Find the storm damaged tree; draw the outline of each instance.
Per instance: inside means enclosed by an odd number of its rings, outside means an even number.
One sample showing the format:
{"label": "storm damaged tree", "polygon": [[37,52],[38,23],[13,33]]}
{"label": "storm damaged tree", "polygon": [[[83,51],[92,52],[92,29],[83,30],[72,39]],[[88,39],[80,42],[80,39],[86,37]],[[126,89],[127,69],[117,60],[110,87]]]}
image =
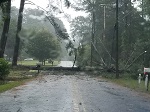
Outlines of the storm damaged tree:
{"label": "storm damaged tree", "polygon": [[7,40],[9,30],[10,20],[11,16],[10,18],[11,6],[11,0],[7,0],[5,3],[4,0],[0,2],[1,8],[2,8],[3,16],[4,24],[3,25],[3,29],[0,42],[0,58],[3,58],[4,57],[4,53]]}
{"label": "storm damaged tree", "polygon": [[[19,33],[21,30],[22,26],[23,12],[24,8],[25,0],[21,0],[19,12],[18,21],[17,28],[16,39],[14,51],[12,66],[17,66],[17,59],[19,55],[19,48],[20,40]],[[68,33],[67,35],[66,31],[62,31],[58,25],[54,20],[53,18],[49,16],[49,18],[47,15],[46,17],[54,27],[57,35],[62,37],[66,39],[68,39]],[[49,13],[47,11],[39,6],[38,6],[31,1],[30,0],[26,0],[27,4],[29,4],[37,6],[37,7],[42,9],[42,10],[47,12],[45,13]],[[70,3],[69,0],[65,0],[65,5],[66,7],[70,7]],[[51,6],[50,4],[49,6]]]}
{"label": "storm damaged tree", "polygon": [[24,8],[25,0],[21,0],[20,5],[19,13],[18,18],[17,28],[16,37],[15,45],[14,49],[14,53],[13,57],[12,66],[17,66],[17,59],[19,54],[19,50],[20,40],[19,34],[22,28],[22,25],[23,13]]}
{"label": "storm damaged tree", "polygon": [[[78,62],[75,63],[79,66],[90,66],[90,56],[91,58],[90,54],[91,48],[89,47],[91,42],[91,19],[88,17],[86,18],[82,16],[81,16],[74,18],[71,22],[71,26],[72,36],[76,42],[77,44],[78,42],[79,46],[77,50],[76,49],[74,53],[75,54],[73,55],[78,54],[77,57],[76,55],[74,60]],[[69,43],[67,47],[67,48],[71,48],[73,49],[74,47],[73,45],[73,48],[71,43]],[[73,52],[74,50],[70,50]]]}
{"label": "storm damaged tree", "polygon": [[[149,9],[150,1],[148,0],[144,0],[143,3],[143,12],[138,11],[136,7],[134,7],[134,2],[131,0],[118,0],[119,4],[118,5],[119,9],[118,13],[119,17],[118,19],[119,23],[119,30],[118,34],[119,38],[119,62],[119,69],[124,71],[129,70],[133,71],[133,70],[137,71],[137,69],[143,65],[143,56],[148,64],[149,62],[146,58],[147,56],[149,60],[149,58],[148,53],[143,55],[139,57],[137,61],[134,61],[137,57],[145,51],[149,52],[149,34],[150,30],[149,25],[150,24],[149,20],[146,20],[146,17],[150,18],[150,7]],[[96,21],[95,28],[95,36],[93,46],[93,58],[94,66],[101,66],[105,69],[109,69],[114,68],[114,64],[116,63],[115,56],[117,50],[116,49],[116,37],[115,39],[116,27],[115,23],[116,17],[115,15],[116,11],[116,0],[95,0],[95,6],[94,10],[96,15],[95,16],[95,23]],[[91,0],[80,0],[77,5],[73,6],[77,11],[79,10],[89,12],[89,14],[86,18],[90,20],[91,17],[91,21],[85,23],[84,25],[85,20],[80,19],[80,22],[76,17],[72,23],[72,34],[76,36],[75,39],[82,38],[86,40],[87,41],[91,35],[89,33],[90,31],[84,29],[86,28],[88,23],[92,23],[92,5]],[[88,44],[89,46],[89,42],[87,43],[82,43],[81,41],[82,47],[81,45],[81,50],[82,54],[86,53],[86,50],[84,50],[84,46],[86,46],[85,49],[89,49]],[[79,61],[81,63],[81,59],[84,58],[80,54],[81,58]],[[89,35],[84,36],[85,32]],[[90,24],[88,28],[91,28],[92,24],[91,26]],[[115,69],[111,70],[115,73]],[[88,66],[88,63],[86,63],[86,66]],[[105,28],[103,27],[105,24]]]}

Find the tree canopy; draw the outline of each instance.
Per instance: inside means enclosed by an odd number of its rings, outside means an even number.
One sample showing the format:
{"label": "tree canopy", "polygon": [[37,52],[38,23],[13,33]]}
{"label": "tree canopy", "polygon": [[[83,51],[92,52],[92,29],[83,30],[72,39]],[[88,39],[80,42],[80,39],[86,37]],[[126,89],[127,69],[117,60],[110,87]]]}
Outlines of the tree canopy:
{"label": "tree canopy", "polygon": [[27,45],[27,53],[39,60],[42,61],[43,61],[50,58],[52,59],[56,59],[59,56],[60,52],[60,45],[57,39],[54,37],[47,31],[43,29],[43,30],[40,31],[35,34],[35,36],[30,39],[28,44]]}
{"label": "tree canopy", "polygon": [[[78,61],[81,62],[82,59],[86,59],[86,58],[81,56],[87,53],[85,49],[90,49],[86,46],[91,44],[92,48],[91,46],[92,54],[90,51],[88,56],[93,56],[93,65],[102,65],[107,68],[111,67],[111,65],[115,64],[116,44],[116,39],[115,35],[116,29],[115,24],[116,20],[115,17],[116,9],[114,3],[115,5],[115,0],[94,0],[93,2],[89,0],[81,0],[78,4],[78,6],[73,6],[77,10],[81,10],[86,11],[89,15],[86,17],[78,17],[73,20],[71,25],[72,27],[72,33],[75,38],[75,40],[79,40],[78,38],[80,38],[80,45],[79,57],[80,57]],[[123,1],[119,1],[119,65],[121,70],[136,70],[145,66],[149,66],[149,64],[150,60],[147,58],[145,62],[143,62],[143,56],[145,56],[144,58],[149,57],[149,54],[142,55],[140,54],[144,54],[144,50],[149,52],[149,34],[150,36],[149,29],[149,12],[150,10],[148,4],[149,4],[149,0],[147,0],[143,1],[143,10],[138,10],[134,5],[134,1],[128,0],[121,0]],[[88,58],[87,58],[87,62],[90,59]],[[88,66],[91,63],[87,63]],[[81,51],[84,53],[80,53]],[[136,57],[141,56],[138,58]],[[140,0],[139,3],[141,2]],[[86,40],[86,45],[85,43]],[[134,60],[137,59],[136,61]]]}

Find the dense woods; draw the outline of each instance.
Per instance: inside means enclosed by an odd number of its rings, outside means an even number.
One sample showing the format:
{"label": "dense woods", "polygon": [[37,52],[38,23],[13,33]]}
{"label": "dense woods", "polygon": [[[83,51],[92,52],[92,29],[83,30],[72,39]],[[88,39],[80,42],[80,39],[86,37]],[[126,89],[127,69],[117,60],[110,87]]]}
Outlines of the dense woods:
{"label": "dense woods", "polygon": [[[65,6],[73,8],[77,11],[82,11],[86,12],[86,16],[81,15],[75,18],[71,22],[71,36],[70,38],[63,24],[53,13],[62,13],[59,6],[56,6],[52,4],[48,4],[49,11],[39,7],[38,5],[38,9],[24,9],[25,1],[29,4],[36,5],[31,1],[20,0],[20,6],[19,13],[17,8],[11,6],[11,0],[6,1],[4,0],[0,2],[1,6],[1,26],[0,57],[4,57],[4,54],[6,54],[8,59],[11,60],[13,65],[17,65],[17,61],[19,58],[19,56],[26,57],[31,55],[34,56],[31,52],[29,53],[26,46],[29,42],[31,44],[31,38],[33,38],[42,31],[44,31],[43,29],[47,29],[45,31],[49,31],[51,36],[60,40],[60,39],[69,40],[69,42],[66,47],[70,53],[69,54],[75,55],[75,61],[78,66],[98,66],[103,68],[115,70],[116,56],[116,15],[116,0],[85,0],[77,1],[76,4],[71,4],[71,1],[65,0],[64,1]],[[150,23],[149,19],[150,15],[150,4],[149,0],[119,0],[119,49],[119,69],[126,71],[136,71],[145,67],[149,67],[150,61],[150,42],[149,38],[150,34]],[[78,47],[74,48],[74,42]],[[56,46],[59,46],[57,42],[56,41]],[[55,55],[59,55],[58,51]]]}
{"label": "dense woods", "polygon": [[[73,20],[71,24],[72,32],[72,36],[78,40],[79,38],[80,42],[79,50],[78,63],[80,65],[85,65],[85,66],[89,65],[100,66],[104,68],[109,68],[107,69],[114,68],[115,70],[115,66],[116,59],[115,61],[116,43],[116,38],[115,34],[116,30],[115,25],[116,18],[115,14],[116,14],[115,0],[96,0],[92,1],[88,0],[82,0],[80,1],[82,2],[78,3],[78,7],[74,6],[75,10],[83,10],[87,12],[89,16],[83,16],[77,17]],[[144,67],[149,67],[150,58],[149,51],[150,53],[149,37],[150,33],[149,28],[149,11],[150,11],[149,7],[150,3],[148,0],[146,1],[139,1],[138,0],[138,5],[134,5],[137,1],[125,0],[120,0],[119,3],[119,69],[127,71],[128,70],[137,71],[138,69],[142,69],[142,71]],[[91,56],[93,57],[92,62],[90,62],[91,60]],[[87,50],[90,51],[90,48],[92,52],[87,52]]]}
{"label": "dense woods", "polygon": [[[49,59],[54,59],[58,58],[61,54],[60,41],[57,40],[67,40],[69,36],[66,30],[62,21],[55,17],[53,13],[49,11],[49,12],[33,3],[32,1],[22,0],[20,0],[20,5],[19,9],[13,6],[11,6],[11,0],[4,0],[0,2],[0,14],[1,12],[0,19],[0,27],[1,31],[0,32],[1,36],[0,43],[0,58],[4,58],[11,62],[13,66],[17,66],[17,61],[30,57],[32,57],[41,61]],[[29,4],[37,6],[37,9],[31,9],[29,8],[25,9],[25,4]],[[65,2],[65,6],[69,7],[70,2],[66,0]],[[39,57],[38,58],[39,54],[43,54],[44,57]],[[35,41],[37,41],[36,43],[37,47],[33,45]],[[48,10],[54,10],[51,6]],[[45,55],[43,52],[39,52],[39,51],[43,51],[46,50]],[[44,46],[39,46],[42,45]]]}

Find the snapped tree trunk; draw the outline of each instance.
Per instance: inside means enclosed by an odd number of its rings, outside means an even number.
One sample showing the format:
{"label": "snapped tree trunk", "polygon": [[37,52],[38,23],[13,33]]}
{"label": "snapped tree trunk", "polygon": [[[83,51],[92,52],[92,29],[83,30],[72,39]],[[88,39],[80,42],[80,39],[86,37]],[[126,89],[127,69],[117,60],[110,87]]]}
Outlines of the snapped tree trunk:
{"label": "snapped tree trunk", "polygon": [[[2,7],[4,16],[4,22],[3,29],[0,42],[0,58],[3,58],[4,57],[4,53],[7,40],[9,29],[10,22],[10,18],[11,4],[11,0],[9,0],[6,2],[6,6],[4,7]],[[4,8],[6,9],[3,9]]]}
{"label": "snapped tree trunk", "polygon": [[20,40],[19,34],[22,28],[22,25],[23,13],[24,8],[25,0],[21,0],[20,5],[19,13],[18,17],[17,30],[16,35],[16,39],[15,43],[14,52],[12,66],[17,66],[17,62],[19,54],[19,50]]}
{"label": "snapped tree trunk", "polygon": [[73,66],[74,68],[77,58],[77,49],[75,48],[74,50],[75,56],[73,64],[72,68]]}

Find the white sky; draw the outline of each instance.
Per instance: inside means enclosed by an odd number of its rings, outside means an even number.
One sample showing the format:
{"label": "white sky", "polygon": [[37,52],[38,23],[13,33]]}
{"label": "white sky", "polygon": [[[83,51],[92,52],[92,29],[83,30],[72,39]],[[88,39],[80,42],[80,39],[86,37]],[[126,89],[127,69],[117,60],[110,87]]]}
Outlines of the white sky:
{"label": "white sky", "polygon": [[[63,9],[64,13],[68,14],[71,18],[70,17],[71,20],[76,17],[81,15],[85,16],[86,14],[84,12],[80,12],[74,11],[75,10],[71,8],[67,9],[67,8],[62,6],[62,11]],[[48,7],[49,0],[29,0],[35,3],[37,5],[45,9],[46,9],[47,5]],[[68,22],[67,18],[64,17],[64,14],[59,14],[61,15],[56,15],[58,16],[60,20],[62,20],[68,32],[69,34],[70,32],[70,22],[69,24],[70,19]],[[12,6],[16,6],[18,9],[20,5],[20,0],[13,0],[12,5]],[[32,9],[37,8],[36,6],[28,4],[25,4],[25,8],[34,8]],[[56,0],[59,1],[61,0]]]}
{"label": "white sky", "polygon": [[[57,15],[58,18],[63,21],[64,24],[69,34],[70,34],[70,25],[69,21],[78,16],[83,15],[84,16],[88,15],[84,12],[80,12],[74,11],[75,10],[71,8],[67,9],[66,7],[62,6],[62,8],[61,8],[64,12],[65,13],[69,15],[71,17],[70,20],[69,20],[63,16],[65,15],[63,14],[61,14]],[[59,0],[29,0],[33,2],[37,5],[45,9],[46,9],[47,5],[48,7],[49,1],[52,1],[56,1],[54,2],[61,1]],[[18,9],[20,5],[20,0],[13,0],[12,5],[17,7]],[[25,4],[25,8],[34,8],[32,9],[37,8],[36,6],[28,4]],[[134,5],[136,8],[138,4],[139,6],[139,2],[134,2]],[[56,5],[58,3],[54,4]],[[60,5],[59,7],[61,7]]]}

